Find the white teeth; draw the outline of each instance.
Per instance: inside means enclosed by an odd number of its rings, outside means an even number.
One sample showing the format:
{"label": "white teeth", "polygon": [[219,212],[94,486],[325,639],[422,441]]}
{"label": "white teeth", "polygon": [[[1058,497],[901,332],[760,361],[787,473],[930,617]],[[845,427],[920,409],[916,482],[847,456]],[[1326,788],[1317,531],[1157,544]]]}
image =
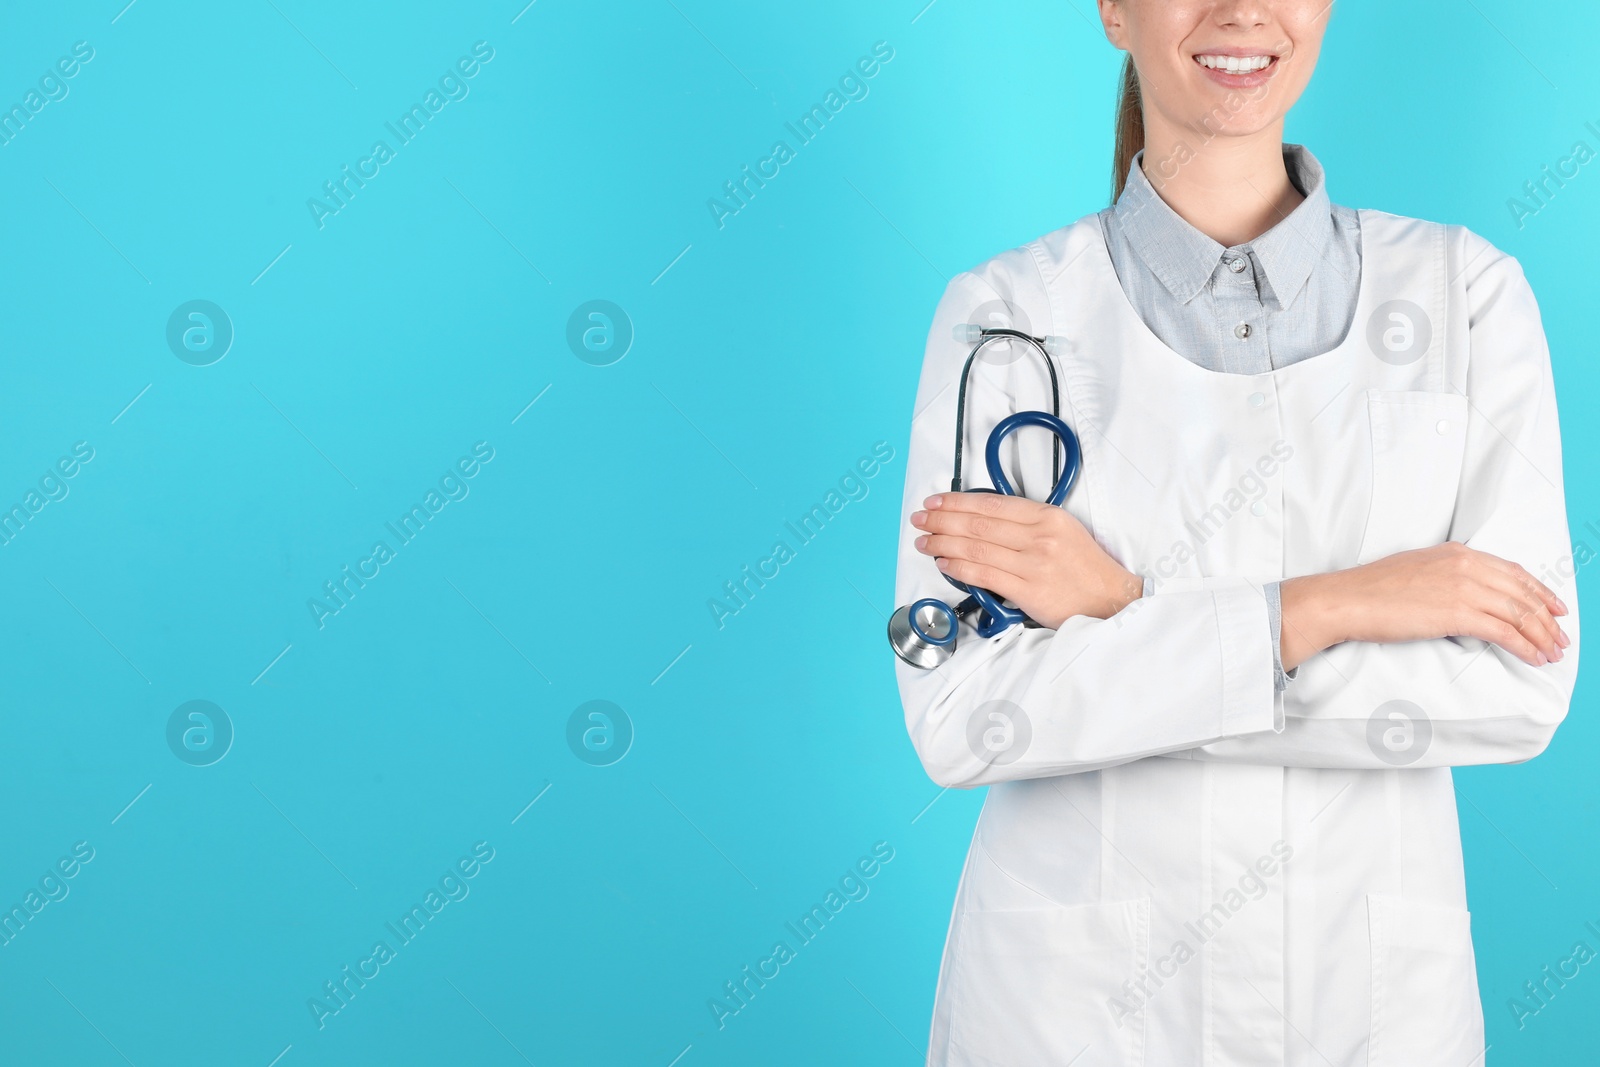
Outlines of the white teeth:
{"label": "white teeth", "polygon": [[1200,55],[1195,57],[1201,65],[1209,68],[1222,70],[1229,73],[1249,73],[1266,68],[1273,62],[1274,56],[1262,55],[1245,57],[1214,55]]}

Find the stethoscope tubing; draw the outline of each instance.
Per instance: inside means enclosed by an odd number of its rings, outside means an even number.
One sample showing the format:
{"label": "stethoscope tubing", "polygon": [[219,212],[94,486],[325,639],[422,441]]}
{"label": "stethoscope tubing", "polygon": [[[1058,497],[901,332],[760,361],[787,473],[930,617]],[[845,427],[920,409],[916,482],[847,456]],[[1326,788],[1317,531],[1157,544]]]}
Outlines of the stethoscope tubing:
{"label": "stethoscope tubing", "polygon": [[[980,338],[973,348],[963,366],[958,389],[952,485],[952,491],[962,492],[961,482],[965,433],[966,400],[971,369],[976,358],[988,345],[1004,340],[1016,340],[1027,344],[1039,354],[1049,374],[1051,391],[1051,414],[1060,417],[1059,384],[1055,367],[1042,340],[1014,329],[997,327],[982,329]],[[1052,482],[1056,481],[1060,474],[1060,453],[1053,448]]]}
{"label": "stethoscope tubing", "polygon": [[[987,492],[1019,497],[999,458],[1003,441],[1023,427],[1041,427],[1052,433],[1052,487],[1045,502],[1052,506],[1061,506],[1075,483],[1083,459],[1078,437],[1060,417],[1060,391],[1056,369],[1043,340],[1010,328],[977,328],[976,339],[971,335],[972,325],[957,326],[957,337],[976,342],[962,368],[958,387],[952,492]],[[968,387],[972,365],[987,345],[1004,340],[1020,341],[1035,350],[1043,360],[1050,376],[1051,412],[1032,410],[1013,413],[1000,421],[987,438],[984,458],[992,487],[962,488],[962,469]],[[975,628],[982,639],[996,636],[1014,625],[1032,622],[1023,610],[1007,606],[989,590],[962,583],[946,573],[946,581],[968,595],[954,607],[937,598],[923,598],[897,610],[889,623],[889,641],[899,657],[918,669],[935,669],[954,654],[961,619],[977,613]],[[929,624],[942,619],[944,633],[937,635],[924,628],[919,616],[930,610]]]}
{"label": "stethoscope tubing", "polygon": [[[1052,412],[1031,410],[1014,413],[999,422],[990,434],[985,448],[985,463],[993,488],[976,488],[965,491],[994,492],[1014,496],[1019,495],[1004,470],[1000,457],[1000,449],[1006,438],[1026,425],[1047,428],[1055,438],[1052,447],[1052,488],[1045,502],[1053,506],[1061,506],[1075,482],[1081,465],[1081,446],[1075,433],[1060,417],[1059,383],[1054,364],[1041,339],[1007,328],[986,328],[964,364],[958,392],[952,491],[961,492],[962,455],[964,442],[967,387],[973,362],[986,345],[1005,339],[1021,341],[1037,351],[1048,369],[1051,385]],[[979,635],[984,638],[995,636],[1012,626],[1030,621],[1020,609],[1008,607],[989,590],[962,583],[946,575],[947,581],[960,590],[969,593],[983,611],[976,625]]]}

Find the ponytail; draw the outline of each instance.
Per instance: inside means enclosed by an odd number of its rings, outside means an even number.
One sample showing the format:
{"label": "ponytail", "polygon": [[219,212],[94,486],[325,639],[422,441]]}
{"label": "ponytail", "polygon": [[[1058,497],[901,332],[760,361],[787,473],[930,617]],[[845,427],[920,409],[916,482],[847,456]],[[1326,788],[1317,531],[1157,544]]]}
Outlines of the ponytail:
{"label": "ponytail", "polygon": [[1134,156],[1144,147],[1145,133],[1140,86],[1137,71],[1129,54],[1124,61],[1115,122],[1115,142],[1112,183],[1113,203],[1120,197]]}

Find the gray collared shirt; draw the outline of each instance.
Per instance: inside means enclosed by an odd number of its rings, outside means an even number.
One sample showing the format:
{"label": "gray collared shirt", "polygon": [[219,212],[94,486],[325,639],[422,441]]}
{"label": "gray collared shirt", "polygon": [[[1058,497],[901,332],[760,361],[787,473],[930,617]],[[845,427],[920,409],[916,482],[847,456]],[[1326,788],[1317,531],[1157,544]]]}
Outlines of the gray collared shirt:
{"label": "gray collared shirt", "polygon": [[[1131,305],[1154,334],[1171,349],[1209,371],[1244,374],[1264,373],[1332,350],[1343,340],[1353,320],[1360,275],[1359,218],[1354,210],[1329,202],[1322,165],[1302,145],[1284,144],[1284,158],[1289,177],[1305,200],[1255,240],[1225,248],[1180,217],[1160,196],[1142,170],[1143,150],[1134,156],[1121,197],[1098,215],[1117,277]],[[1281,603],[1279,582],[1265,586],[1273,644],[1276,688],[1283,690],[1290,679],[1281,666]],[[1152,593],[1152,579],[1145,578],[1145,595]]]}

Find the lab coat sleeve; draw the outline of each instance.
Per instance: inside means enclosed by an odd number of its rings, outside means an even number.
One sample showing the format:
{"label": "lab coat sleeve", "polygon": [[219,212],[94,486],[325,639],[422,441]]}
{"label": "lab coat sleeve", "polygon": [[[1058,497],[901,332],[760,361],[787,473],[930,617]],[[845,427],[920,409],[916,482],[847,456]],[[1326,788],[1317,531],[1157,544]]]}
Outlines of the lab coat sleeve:
{"label": "lab coat sleeve", "polygon": [[1572,641],[1560,661],[1532,667],[1498,646],[1472,638],[1450,637],[1396,644],[1344,642],[1301,664],[1286,695],[1284,730],[1214,743],[1187,754],[1194,758],[1295,766],[1362,768],[1453,766],[1527,761],[1544,750],[1568,709],[1578,670],[1579,624],[1574,546],[1570,544],[1564,499],[1561,446],[1550,358],[1535,298],[1517,261],[1469,233],[1463,255],[1469,265],[1468,310],[1470,353],[1466,374],[1468,424],[1463,465],[1449,539],[1517,563],[1554,590],[1571,612],[1556,620]]}
{"label": "lab coat sleeve", "polygon": [[[937,670],[921,670],[895,660],[908,733],[928,775],[944,787],[964,787],[1086,771],[1274,728],[1282,699],[1275,691],[1272,642],[1263,588],[1240,579],[1218,577],[1183,586],[1167,582],[1109,620],[1074,616],[1059,629],[1014,627],[987,641],[963,622],[954,656]],[[1033,333],[1047,333],[1048,303],[1013,280],[1027,268],[1027,260],[1016,269],[963,274],[951,281],[937,309],[929,336],[912,425],[898,549],[896,604],[933,596],[955,605],[963,596],[913,543],[920,532],[908,520],[929,495],[950,490],[958,377],[971,346],[953,339],[955,323],[992,320],[971,317],[997,300],[1032,314]],[[1008,362],[975,364],[970,381],[965,485],[983,485],[982,445],[998,419],[1011,412],[1047,406],[1049,382],[1036,355]],[[1085,494],[1073,492],[1067,508],[1083,520]],[[1063,395],[1063,414],[1071,423],[1070,398]]]}

